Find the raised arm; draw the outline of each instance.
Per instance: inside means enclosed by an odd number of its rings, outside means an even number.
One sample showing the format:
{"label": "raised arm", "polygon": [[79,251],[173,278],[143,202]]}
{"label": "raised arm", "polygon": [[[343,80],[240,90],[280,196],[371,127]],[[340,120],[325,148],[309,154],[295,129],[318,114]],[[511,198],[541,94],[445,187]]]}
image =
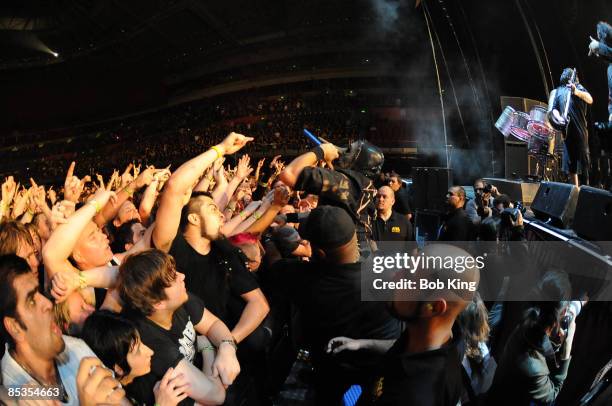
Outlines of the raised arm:
{"label": "raised arm", "polygon": [[43,259],[45,268],[50,278],[56,272],[72,267],[68,259],[75,247],[82,232],[92,219],[111,198],[114,197],[114,193],[100,188],[91,200],[69,217],[67,222],[58,226],[52,233],[49,239],[43,249]]}
{"label": "raised arm", "polygon": [[202,174],[215,160],[227,154],[231,154],[237,151],[253,139],[237,133],[230,133],[222,142],[209,150],[186,162],[177,169],[168,181],[161,199],[160,206],[157,213],[156,224],[152,237],[155,247],[168,252],[178,231],[181,211],[184,204],[184,198],[190,191]]}
{"label": "raised arm", "polygon": [[253,170],[249,165],[250,163],[250,157],[247,155],[243,155],[240,159],[238,163],[236,172],[234,176],[230,181],[227,186],[224,193],[219,197],[217,204],[220,210],[223,211],[226,207],[231,198],[240,184],[246,179]]}
{"label": "raised arm", "polygon": [[246,232],[256,234],[261,234],[271,225],[279,211],[289,202],[289,191],[287,187],[283,186],[284,187],[278,187],[273,191],[274,195],[273,201],[266,211],[252,224],[246,229]]}
{"label": "raised arm", "polygon": [[304,153],[293,160],[281,173],[279,177],[281,181],[293,189],[302,170],[307,167],[315,166],[319,160],[323,160],[331,164],[332,161],[338,158],[339,154],[337,148],[332,144],[322,144],[312,151]]}
{"label": "raised arm", "polygon": [[571,86],[573,91],[573,94],[582,100],[586,103],[590,105],[593,103],[593,99],[589,92],[585,89],[583,88],[581,89],[572,84]]}

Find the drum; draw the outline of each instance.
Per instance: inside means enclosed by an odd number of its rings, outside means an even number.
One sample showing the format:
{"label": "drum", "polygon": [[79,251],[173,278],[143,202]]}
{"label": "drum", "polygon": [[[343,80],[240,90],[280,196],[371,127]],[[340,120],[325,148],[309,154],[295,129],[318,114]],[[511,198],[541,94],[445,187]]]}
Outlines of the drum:
{"label": "drum", "polygon": [[512,125],[513,125],[516,112],[515,109],[510,106],[506,106],[502,113],[496,122],[495,127],[507,138],[510,133]]}
{"label": "drum", "polygon": [[523,112],[517,111],[514,116],[513,124],[511,127],[511,134],[521,141],[528,142],[530,138],[530,135],[527,129],[527,126],[530,119],[529,115]]}
{"label": "drum", "polygon": [[530,154],[539,155],[552,155],[556,152],[555,148],[556,144],[555,136],[553,131],[550,138],[543,139],[542,137],[533,136],[529,139],[528,144],[528,150]]}
{"label": "drum", "polygon": [[543,141],[548,141],[552,134],[552,128],[548,122],[547,116],[547,112],[546,108],[539,106],[534,106],[530,112],[530,119],[527,125],[527,129],[532,136],[539,138]]}

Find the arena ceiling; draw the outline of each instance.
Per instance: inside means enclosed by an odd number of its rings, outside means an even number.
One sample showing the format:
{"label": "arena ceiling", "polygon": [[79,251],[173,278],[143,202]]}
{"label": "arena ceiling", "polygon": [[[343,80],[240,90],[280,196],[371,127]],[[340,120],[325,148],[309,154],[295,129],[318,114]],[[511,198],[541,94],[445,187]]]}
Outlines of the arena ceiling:
{"label": "arena ceiling", "polygon": [[[612,20],[612,3],[608,0],[428,0],[432,37],[428,36],[423,7],[416,7],[417,0],[56,0],[2,0],[0,4],[0,113],[0,128],[27,128],[33,123],[56,125],[79,120],[89,120],[142,110],[169,103],[175,95],[242,77],[252,75],[277,75],[273,69],[281,66],[312,72],[331,66],[375,64],[387,74],[408,77],[401,87],[410,89],[411,83],[427,83],[437,93],[430,46],[435,45],[441,77],[447,89],[483,86],[494,104],[501,94],[545,100],[563,66],[577,66],[586,84],[600,101],[606,99],[604,67],[585,55],[589,34],[594,35],[597,20]],[[605,113],[605,102],[594,107],[599,115]]]}
{"label": "arena ceiling", "polygon": [[325,0],[305,1],[252,0],[246,1],[156,0],[58,0],[51,2],[43,0],[8,0],[0,3],[0,39],[3,51],[0,55],[0,70],[11,70],[87,61],[91,65],[106,67],[143,60],[162,64],[170,72],[190,64],[216,60],[221,55],[272,41],[281,42],[310,41],[323,37],[348,38],[373,15],[368,1],[329,1]]}

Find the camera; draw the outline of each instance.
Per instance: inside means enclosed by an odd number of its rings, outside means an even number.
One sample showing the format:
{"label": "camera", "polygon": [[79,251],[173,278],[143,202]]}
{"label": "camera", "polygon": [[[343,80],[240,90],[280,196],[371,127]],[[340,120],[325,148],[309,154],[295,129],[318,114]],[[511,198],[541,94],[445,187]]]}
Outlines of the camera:
{"label": "camera", "polygon": [[520,213],[524,216],[526,209],[520,201],[514,203],[514,207],[505,208],[500,214],[502,226],[509,227],[515,227]]}
{"label": "camera", "polygon": [[579,315],[582,308],[582,302],[578,300],[573,300],[575,301],[571,301],[569,305],[565,315],[561,318],[560,323],[560,329],[567,337],[569,327],[574,317],[577,317]]}

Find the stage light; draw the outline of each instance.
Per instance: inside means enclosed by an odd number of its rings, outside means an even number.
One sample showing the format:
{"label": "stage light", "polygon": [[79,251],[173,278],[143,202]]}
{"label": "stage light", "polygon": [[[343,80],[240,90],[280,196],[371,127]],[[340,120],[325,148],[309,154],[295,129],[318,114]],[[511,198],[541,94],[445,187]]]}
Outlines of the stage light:
{"label": "stage light", "polygon": [[56,58],[60,57],[59,56],[59,53],[55,52],[52,51],[51,54]]}

